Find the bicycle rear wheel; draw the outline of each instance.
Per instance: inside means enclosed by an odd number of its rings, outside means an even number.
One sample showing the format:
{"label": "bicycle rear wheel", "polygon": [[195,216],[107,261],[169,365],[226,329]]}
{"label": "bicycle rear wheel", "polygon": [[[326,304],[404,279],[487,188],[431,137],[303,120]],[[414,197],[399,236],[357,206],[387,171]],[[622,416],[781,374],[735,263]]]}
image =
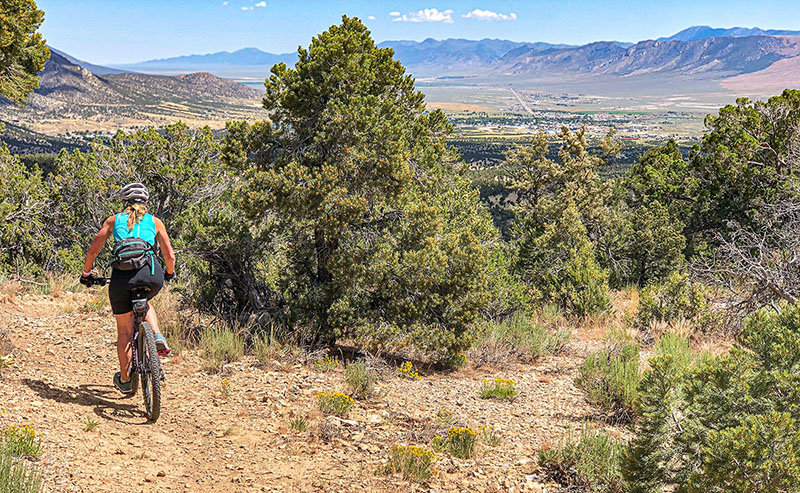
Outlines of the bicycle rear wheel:
{"label": "bicycle rear wheel", "polygon": [[140,324],[140,336],[142,341],[140,357],[141,359],[141,384],[143,393],[146,415],[149,421],[155,422],[160,417],[161,399],[161,373],[160,362],[155,342],[154,333],[151,326],[147,321]]}

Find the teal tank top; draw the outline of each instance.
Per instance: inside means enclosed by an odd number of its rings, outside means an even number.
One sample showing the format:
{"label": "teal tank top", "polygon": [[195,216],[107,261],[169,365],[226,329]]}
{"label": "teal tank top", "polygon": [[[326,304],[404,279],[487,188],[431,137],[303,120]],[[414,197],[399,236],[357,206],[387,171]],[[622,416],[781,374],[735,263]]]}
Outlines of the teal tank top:
{"label": "teal tank top", "polygon": [[143,217],[140,222],[134,225],[133,230],[128,230],[128,213],[116,213],[113,230],[113,236],[115,241],[119,241],[126,238],[135,237],[146,241],[155,247],[156,236],[157,232],[153,216],[147,212]]}

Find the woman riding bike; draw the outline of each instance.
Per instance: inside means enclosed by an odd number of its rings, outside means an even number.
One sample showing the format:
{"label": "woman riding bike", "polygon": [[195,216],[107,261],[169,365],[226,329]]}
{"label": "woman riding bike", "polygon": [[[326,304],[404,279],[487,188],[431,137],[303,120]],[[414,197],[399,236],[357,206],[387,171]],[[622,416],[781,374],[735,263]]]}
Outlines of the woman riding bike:
{"label": "woman riding bike", "polygon": [[[95,260],[112,234],[115,241],[113,268],[109,288],[109,297],[117,328],[117,351],[120,369],[114,376],[113,381],[116,388],[123,393],[130,393],[132,389],[130,374],[132,355],[133,318],[132,291],[143,286],[149,287],[148,300],[157,295],[165,282],[174,278],[175,258],[168,234],[162,221],[147,212],[148,191],[142,183],[131,183],[121,189],[120,195],[124,205],[124,211],[107,218],[88,250],[80,283],[91,286],[91,272]],[[153,327],[158,354],[167,354],[170,349],[164,336],[159,332],[157,314],[150,303],[145,319]],[[163,254],[166,274],[157,258],[157,245]]]}

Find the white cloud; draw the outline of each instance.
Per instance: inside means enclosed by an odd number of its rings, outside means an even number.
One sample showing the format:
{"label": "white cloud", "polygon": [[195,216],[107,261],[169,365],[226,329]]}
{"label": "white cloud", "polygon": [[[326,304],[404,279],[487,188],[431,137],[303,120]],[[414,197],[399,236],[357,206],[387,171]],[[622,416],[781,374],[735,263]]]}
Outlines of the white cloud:
{"label": "white cloud", "polygon": [[506,14],[495,12],[488,10],[476,9],[462,16],[461,17],[479,20],[488,21],[503,20],[501,21],[516,20],[518,16],[513,12]]}
{"label": "white cloud", "polygon": [[242,10],[244,11],[253,10],[253,7],[252,6],[248,7],[249,6],[245,6],[241,7],[241,11]]}
{"label": "white cloud", "polygon": [[367,20],[374,20],[376,19],[375,16],[371,15],[370,14],[367,18],[369,19]]}
{"label": "white cloud", "polygon": [[230,2],[226,1],[222,3],[223,6],[227,6],[229,3]]}
{"label": "white cloud", "polygon": [[452,23],[454,22],[452,17],[453,11],[452,9],[441,11],[435,8],[425,9],[401,15],[397,12],[391,12],[390,15],[394,17],[393,21],[410,22],[435,22]]}
{"label": "white cloud", "polygon": [[261,1],[261,2],[254,4],[254,7],[266,7],[267,5],[265,1]]}

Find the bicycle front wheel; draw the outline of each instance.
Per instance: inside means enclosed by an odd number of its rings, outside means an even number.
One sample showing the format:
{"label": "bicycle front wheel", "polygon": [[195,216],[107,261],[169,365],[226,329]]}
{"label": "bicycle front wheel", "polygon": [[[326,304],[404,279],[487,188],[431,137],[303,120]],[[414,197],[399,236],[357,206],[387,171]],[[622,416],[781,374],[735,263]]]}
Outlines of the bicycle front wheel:
{"label": "bicycle front wheel", "polygon": [[141,365],[142,376],[141,383],[143,393],[146,415],[149,421],[155,422],[160,417],[161,399],[161,370],[159,357],[157,351],[154,335],[152,328],[148,322],[142,322],[140,326],[140,333],[142,338]]}

